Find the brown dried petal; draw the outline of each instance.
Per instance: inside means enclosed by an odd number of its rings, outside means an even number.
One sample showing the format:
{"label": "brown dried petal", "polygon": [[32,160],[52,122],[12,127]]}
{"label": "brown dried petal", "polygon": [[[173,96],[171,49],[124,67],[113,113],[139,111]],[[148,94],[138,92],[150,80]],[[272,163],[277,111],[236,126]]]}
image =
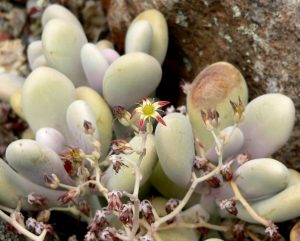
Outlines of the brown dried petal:
{"label": "brown dried petal", "polygon": [[175,199],[169,199],[166,204],[165,209],[168,214],[172,212],[179,204],[179,200]]}
{"label": "brown dried petal", "polygon": [[113,191],[108,193],[108,210],[115,211],[119,211],[121,208],[123,204],[120,198],[122,197],[122,193],[119,191]]}
{"label": "brown dried petal", "polygon": [[205,181],[211,186],[209,187],[216,188],[220,187],[221,182],[217,177],[213,176],[214,177],[211,177]]}
{"label": "brown dried petal", "polygon": [[130,204],[123,204],[121,210],[119,218],[122,223],[126,225],[128,224],[132,224],[133,220],[133,214],[132,205]]}

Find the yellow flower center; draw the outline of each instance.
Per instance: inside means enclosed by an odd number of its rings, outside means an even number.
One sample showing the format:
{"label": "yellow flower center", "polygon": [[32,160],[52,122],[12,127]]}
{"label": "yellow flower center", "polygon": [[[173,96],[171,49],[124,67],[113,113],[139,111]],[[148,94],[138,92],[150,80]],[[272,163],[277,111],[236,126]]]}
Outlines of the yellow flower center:
{"label": "yellow flower center", "polygon": [[150,105],[148,104],[144,106],[142,110],[143,114],[146,116],[152,116],[150,115],[154,114],[155,110],[153,106],[154,105]]}

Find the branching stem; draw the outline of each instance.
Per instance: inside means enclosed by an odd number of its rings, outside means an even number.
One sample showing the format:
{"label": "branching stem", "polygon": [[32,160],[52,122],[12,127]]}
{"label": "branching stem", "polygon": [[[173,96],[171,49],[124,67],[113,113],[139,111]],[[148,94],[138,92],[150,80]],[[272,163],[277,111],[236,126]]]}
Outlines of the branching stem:
{"label": "branching stem", "polygon": [[193,176],[193,181],[189,189],[184,197],[180,202],[178,206],[170,213],[163,217],[156,220],[154,224],[152,226],[153,231],[157,230],[161,224],[162,224],[175,217],[184,207],[187,203],[191,197],[197,185],[202,182],[210,178],[219,173],[222,166],[223,160],[223,154],[222,156],[223,148],[223,141],[218,139],[218,138],[214,131],[212,129],[211,133],[212,133],[219,151],[218,166],[213,170],[209,173],[201,177],[196,178],[195,174],[191,175]]}
{"label": "branching stem", "polygon": [[45,228],[42,232],[39,236],[38,236],[34,234],[29,231],[19,223],[13,218],[4,213],[1,209],[0,211],[0,217],[7,222],[13,226],[17,231],[34,241],[42,241],[45,239],[47,232],[47,231]]}
{"label": "branching stem", "polygon": [[253,219],[267,227],[270,225],[270,221],[269,221],[262,217],[257,214],[256,212],[245,199],[240,192],[238,188],[236,183],[234,181],[230,181],[230,184],[235,196],[235,197],[244,207]]}

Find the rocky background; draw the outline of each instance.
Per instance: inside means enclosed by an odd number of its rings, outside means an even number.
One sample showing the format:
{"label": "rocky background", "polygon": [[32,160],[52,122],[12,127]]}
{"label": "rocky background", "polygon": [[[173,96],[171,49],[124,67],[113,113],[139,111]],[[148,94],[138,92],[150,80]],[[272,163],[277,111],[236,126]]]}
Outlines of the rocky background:
{"label": "rocky background", "polygon": [[[249,1],[239,0],[156,0],[101,0],[21,1],[2,1],[0,5],[0,69],[17,71],[25,76],[28,72],[24,56],[24,51],[31,40],[39,38],[40,30],[39,16],[42,9],[36,2],[43,2],[43,6],[55,2],[65,5],[79,17],[87,33],[89,40],[93,42],[104,38],[109,39],[115,43],[115,48],[123,54],[125,34],[131,20],[139,13],[146,9],[153,8],[158,9],[166,16],[169,28],[169,47],[167,57],[163,66],[164,71],[163,82],[157,91],[160,98],[171,101],[176,105],[184,104],[184,95],[181,90],[180,85],[184,82],[191,82],[198,72],[208,65],[218,61],[227,61],[238,67],[243,74],[249,86],[250,99],[265,93],[279,92],[291,96],[297,108],[296,124],[290,142],[276,154],[276,158],[299,170],[300,166],[300,27],[300,0],[253,0]],[[0,138],[0,145],[5,146],[5,138]],[[2,132],[3,125],[1,125],[0,136]]]}

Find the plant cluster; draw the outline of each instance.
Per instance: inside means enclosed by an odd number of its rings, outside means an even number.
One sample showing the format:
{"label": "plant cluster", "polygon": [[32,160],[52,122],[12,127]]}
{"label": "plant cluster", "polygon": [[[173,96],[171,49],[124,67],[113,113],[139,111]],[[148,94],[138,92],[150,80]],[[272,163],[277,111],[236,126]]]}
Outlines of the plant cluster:
{"label": "plant cluster", "polygon": [[[133,240],[138,241],[259,240],[267,238],[271,240],[282,240],[276,223],[299,217],[300,183],[300,173],[269,157],[287,142],[293,128],[295,117],[295,107],[290,98],[278,93],[261,95],[248,103],[248,92],[246,82],[237,68],[227,62],[217,62],[202,70],[191,84],[185,84],[186,106],[175,107],[168,102],[155,99],[155,91],[161,80],[162,74],[161,65],[165,59],[168,43],[168,32],[166,20],[160,12],[153,9],[144,11],[133,20],[127,32],[125,43],[125,54],[121,56],[114,50],[110,42],[102,40],[97,43],[88,43],[80,23],[71,12],[59,5],[51,5],[45,9],[42,17],[43,31],[41,40],[35,41],[28,46],[27,57],[32,72],[24,81],[18,76],[7,74],[9,81],[0,79],[8,87],[1,94],[2,99],[9,101],[16,113],[28,123],[32,134],[11,143],[6,149],[5,158],[0,160],[0,217],[18,233],[31,240],[42,241],[48,236],[55,237],[55,230],[49,222],[52,211],[66,212],[88,224],[84,241],[104,241]],[[25,211],[38,211],[38,215],[22,216]],[[77,240],[76,236],[71,236],[68,240]],[[295,237],[296,227],[290,236]]]}

